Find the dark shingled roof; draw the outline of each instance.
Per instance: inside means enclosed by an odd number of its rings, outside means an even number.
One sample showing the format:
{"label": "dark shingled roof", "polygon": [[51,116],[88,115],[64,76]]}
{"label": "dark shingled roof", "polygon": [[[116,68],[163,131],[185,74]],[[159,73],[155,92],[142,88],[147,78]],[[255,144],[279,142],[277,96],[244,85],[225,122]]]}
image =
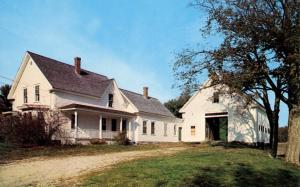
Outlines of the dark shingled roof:
{"label": "dark shingled roof", "polygon": [[[101,97],[104,92],[112,80],[107,78],[106,76],[95,73],[82,69],[81,70],[81,75],[76,74],[74,66],[37,54],[27,51],[28,53],[34,61],[45,76],[54,89],[58,89],[92,96]],[[158,99],[150,97],[146,100],[143,95],[122,89],[121,90],[132,103],[136,106],[139,111],[144,112],[172,117],[174,117],[173,115]]]}
{"label": "dark shingled roof", "polygon": [[101,97],[105,90],[112,80],[103,75],[98,74],[82,69],[81,70],[81,75],[76,74],[74,66],[46,57],[33,53],[28,51],[29,54],[34,61],[45,76],[54,89],[56,89],[68,91],[83,94],[97,97]]}
{"label": "dark shingled roof", "polygon": [[121,90],[130,101],[136,106],[139,111],[148,113],[164,115],[165,116],[174,117],[174,116],[158,99],[150,97],[147,99],[142,95],[137,93],[122,89]]}

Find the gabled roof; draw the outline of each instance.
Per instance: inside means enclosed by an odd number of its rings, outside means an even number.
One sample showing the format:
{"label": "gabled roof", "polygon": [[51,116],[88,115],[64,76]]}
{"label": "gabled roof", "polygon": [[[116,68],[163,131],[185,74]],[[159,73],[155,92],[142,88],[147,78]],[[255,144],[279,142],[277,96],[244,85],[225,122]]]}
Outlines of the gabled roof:
{"label": "gabled roof", "polygon": [[122,89],[120,89],[124,94],[136,107],[140,112],[143,112],[153,114],[157,114],[170,117],[174,117],[174,116],[158,99],[151,97],[150,96],[147,100],[143,95],[137,93]]}
{"label": "gabled roof", "polygon": [[37,65],[47,79],[54,89],[62,90],[77,93],[97,97],[101,97],[105,90],[112,80],[103,75],[98,74],[82,69],[81,70],[81,75],[76,74],[75,71],[74,66],[43,56],[32,52],[27,52],[33,60]]}
{"label": "gabled roof", "polygon": [[[97,97],[101,97],[107,88],[114,80],[102,75],[82,69],[81,70],[81,75],[75,74],[75,66],[67,64],[32,52],[27,51],[27,52],[36,64],[54,89],[62,90]],[[142,112],[170,117],[175,117],[158,99],[150,97],[147,99],[142,95],[137,93],[122,89],[120,89],[121,91],[140,112]]]}

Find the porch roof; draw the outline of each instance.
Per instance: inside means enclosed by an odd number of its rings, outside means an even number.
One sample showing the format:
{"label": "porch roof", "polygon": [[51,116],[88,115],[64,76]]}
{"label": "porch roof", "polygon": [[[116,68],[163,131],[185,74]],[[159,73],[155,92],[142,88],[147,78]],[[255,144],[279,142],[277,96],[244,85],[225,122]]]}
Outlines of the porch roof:
{"label": "porch roof", "polygon": [[136,114],[134,113],[127,112],[125,111],[117,110],[115,109],[102,107],[89,105],[79,104],[74,103],[70,104],[60,107],[61,110],[86,110],[98,112],[114,114],[120,115],[133,116]]}

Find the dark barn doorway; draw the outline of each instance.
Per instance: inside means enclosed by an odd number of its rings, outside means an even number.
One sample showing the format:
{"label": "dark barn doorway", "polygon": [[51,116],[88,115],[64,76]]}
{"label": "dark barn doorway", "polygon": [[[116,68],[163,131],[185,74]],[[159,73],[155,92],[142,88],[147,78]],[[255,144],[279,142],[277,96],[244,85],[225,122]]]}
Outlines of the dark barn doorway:
{"label": "dark barn doorway", "polygon": [[228,132],[228,117],[208,117],[210,118],[206,118],[206,134],[205,132],[206,140],[212,141],[210,140],[218,140],[222,141],[227,142]]}

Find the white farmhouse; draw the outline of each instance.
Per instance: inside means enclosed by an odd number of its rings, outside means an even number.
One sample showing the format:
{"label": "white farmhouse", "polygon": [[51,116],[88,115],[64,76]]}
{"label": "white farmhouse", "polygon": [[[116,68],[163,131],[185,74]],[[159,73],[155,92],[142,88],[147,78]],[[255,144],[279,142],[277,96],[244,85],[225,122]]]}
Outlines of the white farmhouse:
{"label": "white farmhouse", "polygon": [[68,141],[73,143],[90,141],[92,139],[112,140],[120,132],[125,131],[129,139],[134,143],[153,142],[201,142],[213,140],[236,141],[251,143],[269,143],[269,124],[263,107],[257,104],[244,108],[241,101],[232,96],[218,94],[217,89],[212,87],[202,88],[193,95],[180,111],[183,115],[183,119],[176,118],[159,100],[148,95],[148,87],[143,87],[143,94],[133,92],[119,88],[115,80],[107,77],[81,68],[81,58],[75,57],[73,66],[53,59],[30,52],[26,52],[11,89],[8,98],[13,102],[13,111],[29,112],[49,109],[60,110],[67,122],[63,125],[66,135],[60,140],[64,142]]}
{"label": "white farmhouse", "polygon": [[198,90],[180,110],[183,118],[183,123],[179,130],[182,134],[182,141],[189,142],[197,142],[217,140],[232,142],[237,141],[251,144],[264,143],[268,143],[269,141],[270,126],[264,109],[261,105],[256,103],[246,107],[244,106],[242,97],[219,93],[220,87],[213,86],[209,86],[211,81],[208,80],[201,89]]}
{"label": "white farmhouse", "polygon": [[155,98],[148,96],[148,87],[144,87],[143,94],[136,93],[119,88],[115,80],[102,75],[85,70],[81,68],[81,60],[78,56],[74,60],[74,66],[60,62],[56,60],[30,52],[26,52],[8,97],[13,102],[13,111],[34,111],[44,109],[59,109],[68,120],[64,127],[67,136],[62,140],[67,140],[71,142],[78,142],[93,139],[101,139],[110,140],[114,138],[119,132],[126,131],[128,138],[132,141],[137,143],[144,142],[178,142],[177,127],[178,119]]}

